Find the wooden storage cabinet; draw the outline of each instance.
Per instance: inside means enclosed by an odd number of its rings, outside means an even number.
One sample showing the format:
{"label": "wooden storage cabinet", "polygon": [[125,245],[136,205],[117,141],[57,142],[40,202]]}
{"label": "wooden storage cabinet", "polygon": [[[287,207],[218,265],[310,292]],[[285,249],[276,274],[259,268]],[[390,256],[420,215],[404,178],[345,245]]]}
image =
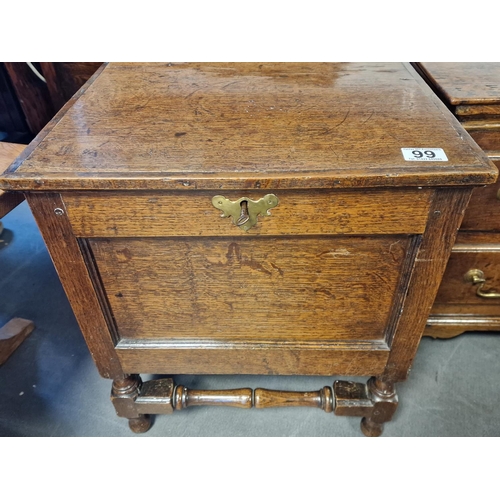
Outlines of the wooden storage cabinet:
{"label": "wooden storage cabinet", "polygon": [[[499,196],[500,182],[492,184],[476,189],[472,196],[461,226],[456,245],[453,249],[449,264],[429,319],[426,335],[442,338],[449,338],[467,331],[500,331],[500,292],[500,269],[498,265],[500,258],[500,200]],[[417,68],[431,87],[454,114],[468,133],[496,166],[500,168],[500,63],[418,63]],[[476,275],[484,275],[484,282],[469,280],[471,271]]]}
{"label": "wooden storage cabinet", "polygon": [[[89,253],[97,269],[116,324],[118,336],[117,353],[126,371],[145,372],[152,360],[141,363],[131,350],[140,341],[143,349],[155,350],[155,371],[162,372],[174,369],[175,373],[237,373],[241,372],[240,351],[245,353],[245,373],[295,374],[299,364],[301,374],[324,375],[336,373],[361,374],[383,370],[389,353],[386,340],[397,294],[403,269],[411,267],[421,237],[401,233],[422,233],[425,228],[431,192],[426,190],[403,191],[400,224],[388,209],[387,220],[369,209],[372,204],[381,203],[388,192],[338,192],[310,193],[274,191],[281,202],[254,232],[244,233],[219,215],[210,202],[216,192],[179,198],[192,198],[180,206],[191,206],[193,224],[163,221],[154,230],[143,221],[142,227],[109,229],[85,220],[100,237],[89,239]],[[233,343],[236,350],[222,353],[218,363],[193,357],[188,348],[183,356],[171,344],[188,342],[207,351],[218,343]],[[149,195],[132,197],[158,206],[150,210],[158,213],[178,204],[176,193],[161,193],[153,198]],[[272,344],[284,342],[298,353],[286,360],[281,349],[276,349],[276,357],[269,355]],[[300,215],[309,209],[311,224],[300,226]],[[354,361],[366,357],[369,350],[374,350],[369,367]],[[353,214],[341,229],[336,222],[352,210]],[[66,203],[70,220],[73,215],[71,201]],[[257,200],[266,193],[257,191],[251,196]],[[359,203],[361,194],[366,196],[366,208]],[[228,195],[238,200],[243,193],[236,192]],[[329,199],[336,200],[326,209],[322,209]],[[308,352],[300,352],[300,345],[308,345]],[[349,352],[349,363],[346,367],[345,351]],[[126,205],[138,207],[140,201]]]}
{"label": "wooden storage cabinet", "polygon": [[[135,433],[148,430],[150,413],[166,413],[200,404],[263,408],[275,406],[313,406],[338,415],[362,417],[363,433],[378,436],[398,406],[395,383],[406,379],[473,187],[494,182],[498,173],[471,139],[462,140],[457,123],[408,64],[206,64],[111,64],[97,74],[0,180],[4,188],[24,190],[101,376],[113,379],[111,398],[119,416],[126,417]],[[143,383],[139,374],[194,374],[359,375],[371,377],[366,384],[339,380],[317,391],[302,392],[249,389],[198,391],[179,386],[169,377]],[[405,162],[402,147],[441,147],[449,160],[436,162]]]}

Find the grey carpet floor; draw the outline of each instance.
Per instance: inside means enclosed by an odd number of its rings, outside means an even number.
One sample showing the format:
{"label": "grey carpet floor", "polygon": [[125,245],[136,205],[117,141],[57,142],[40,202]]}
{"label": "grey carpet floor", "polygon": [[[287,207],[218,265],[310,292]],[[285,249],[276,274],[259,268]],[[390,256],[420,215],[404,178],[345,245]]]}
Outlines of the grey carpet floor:
{"label": "grey carpet floor", "polygon": [[[17,316],[33,320],[37,326],[34,331],[0,370],[0,436],[135,436],[129,430],[126,420],[117,417],[109,400],[111,381],[100,378],[89,354],[38,230],[27,205],[23,204],[2,220],[6,229],[0,237],[0,325]],[[393,421],[386,424],[384,436],[500,436],[500,400],[498,387],[500,380],[500,333],[469,333],[447,341],[423,338],[409,380],[398,385],[400,404]],[[175,436],[361,436],[358,418],[337,417],[312,408],[253,410],[225,408],[198,407],[155,418],[154,426],[142,437]],[[317,390],[326,385],[331,385],[334,379],[328,377],[206,376],[178,376],[175,380],[192,388],[261,387],[290,390]]]}

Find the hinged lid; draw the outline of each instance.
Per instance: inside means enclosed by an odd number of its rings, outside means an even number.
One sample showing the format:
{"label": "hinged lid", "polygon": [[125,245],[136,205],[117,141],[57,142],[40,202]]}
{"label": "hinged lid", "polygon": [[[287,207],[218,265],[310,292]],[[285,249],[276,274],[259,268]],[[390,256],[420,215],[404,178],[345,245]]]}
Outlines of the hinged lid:
{"label": "hinged lid", "polygon": [[[112,63],[103,67],[41,133],[0,181],[0,185],[10,189],[33,190],[106,189],[197,189],[332,188],[378,186],[418,186],[482,184],[495,181],[497,171],[445,107],[409,65],[398,63],[202,63],[148,63],[132,64]],[[448,161],[433,161],[417,156],[411,162],[403,156],[402,148],[441,148]]]}

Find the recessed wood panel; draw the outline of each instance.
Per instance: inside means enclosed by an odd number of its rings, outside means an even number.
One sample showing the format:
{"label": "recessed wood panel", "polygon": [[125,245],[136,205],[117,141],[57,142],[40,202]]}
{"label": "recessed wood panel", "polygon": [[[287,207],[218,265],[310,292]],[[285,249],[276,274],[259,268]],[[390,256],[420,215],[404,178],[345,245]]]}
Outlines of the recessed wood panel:
{"label": "recessed wood panel", "polygon": [[402,189],[397,191],[397,203],[393,202],[394,190],[359,190],[339,191],[325,190],[303,191],[273,191],[278,197],[280,205],[270,210],[271,216],[260,217],[257,224],[246,233],[234,225],[230,218],[221,218],[221,211],[213,207],[211,200],[214,195],[222,195],[233,201],[245,196],[257,201],[270,191],[210,191],[198,193],[152,192],[142,194],[117,192],[85,193],[65,193],[64,202],[75,234],[80,237],[140,237],[183,236],[234,236],[307,234],[311,235],[328,234],[416,234],[424,232],[432,190],[428,189]]}
{"label": "recessed wood panel", "polygon": [[96,239],[90,241],[94,256],[121,338],[160,339],[185,338],[259,340],[282,342],[290,340],[383,339],[409,241],[407,236],[381,236],[377,237],[314,237],[206,238],[202,240],[186,238],[140,239]]}

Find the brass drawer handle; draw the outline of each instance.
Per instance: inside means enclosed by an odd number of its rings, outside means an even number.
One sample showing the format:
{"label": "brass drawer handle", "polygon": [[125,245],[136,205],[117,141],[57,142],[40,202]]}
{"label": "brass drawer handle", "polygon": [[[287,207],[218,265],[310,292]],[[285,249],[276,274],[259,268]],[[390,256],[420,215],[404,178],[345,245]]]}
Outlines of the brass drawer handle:
{"label": "brass drawer handle", "polygon": [[486,282],[484,272],[478,269],[470,269],[464,276],[464,281],[467,283],[471,283],[478,286],[476,290],[476,295],[480,297],[493,299],[500,298],[500,293],[492,291],[483,291],[482,289]]}
{"label": "brass drawer handle", "polygon": [[247,231],[256,224],[259,216],[271,216],[269,209],[276,207],[279,201],[276,195],[272,194],[267,194],[257,202],[246,197],[243,197],[235,201],[230,200],[221,195],[217,195],[212,198],[212,203],[214,207],[222,211],[221,217],[231,217],[234,224],[245,231]]}

